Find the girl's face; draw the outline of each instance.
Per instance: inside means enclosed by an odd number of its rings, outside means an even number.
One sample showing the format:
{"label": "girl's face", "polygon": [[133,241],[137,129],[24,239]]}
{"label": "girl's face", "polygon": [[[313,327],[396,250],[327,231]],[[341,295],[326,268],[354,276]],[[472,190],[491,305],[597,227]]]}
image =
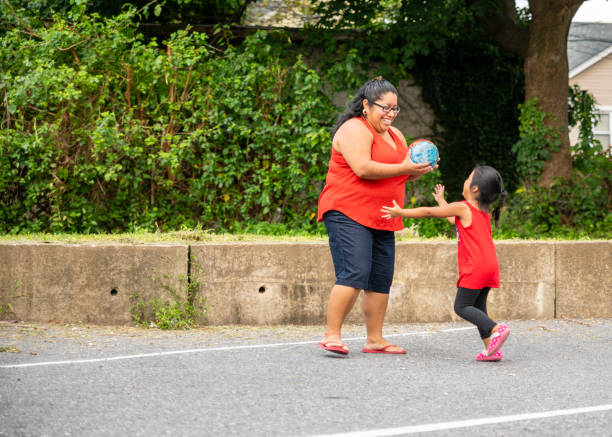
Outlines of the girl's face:
{"label": "girl's face", "polygon": [[373,102],[366,100],[363,101],[364,108],[366,113],[366,117],[368,121],[379,133],[383,133],[387,131],[398,114],[397,108],[398,110],[397,96],[392,92],[388,92]]}
{"label": "girl's face", "polygon": [[473,177],[473,171],[465,181],[463,187],[462,196],[463,194],[464,199],[468,200],[474,200],[475,198],[475,193],[479,190],[476,186],[470,189]]}

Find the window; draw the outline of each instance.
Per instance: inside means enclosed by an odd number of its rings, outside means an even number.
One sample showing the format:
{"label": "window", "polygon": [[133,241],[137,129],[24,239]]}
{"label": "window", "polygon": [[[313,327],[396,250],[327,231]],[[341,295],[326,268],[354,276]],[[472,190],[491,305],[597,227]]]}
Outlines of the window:
{"label": "window", "polygon": [[604,151],[611,151],[612,135],[612,107],[608,106],[597,107],[600,114],[600,120],[594,128],[594,134],[595,138],[601,142],[602,147]]}

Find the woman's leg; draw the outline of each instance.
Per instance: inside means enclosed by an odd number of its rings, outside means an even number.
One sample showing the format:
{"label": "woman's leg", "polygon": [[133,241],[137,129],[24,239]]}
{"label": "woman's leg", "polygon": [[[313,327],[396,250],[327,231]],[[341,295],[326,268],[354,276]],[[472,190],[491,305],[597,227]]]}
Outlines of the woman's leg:
{"label": "woman's leg", "polygon": [[368,229],[338,211],[329,211],[324,216],[324,220],[329,236],[329,242],[336,278],[336,282],[332,289],[328,303],[327,318],[327,327],[322,342],[334,341],[330,346],[342,345],[341,338],[341,330],[343,322],[353,306],[361,290],[366,286],[371,267],[372,238]]}
{"label": "woman's leg", "polygon": [[[372,251],[372,268],[362,304],[363,309],[366,319],[367,336],[365,348],[374,350],[381,349],[392,344],[383,338],[383,326],[388,304],[390,287],[393,279],[395,256],[395,237],[393,232],[387,231],[371,230],[374,237]],[[386,352],[405,352],[404,348],[397,346],[387,347]]]}
{"label": "woman's leg", "polygon": [[[489,289],[487,288],[480,290],[470,289],[459,287],[457,293],[454,305],[454,309],[457,315],[477,326],[481,339],[489,338],[492,332],[493,328],[497,326],[495,322],[489,318],[486,312],[486,295]],[[481,298],[479,302],[480,308],[476,307],[476,301]],[[480,295],[486,290],[484,299]],[[484,300],[484,311],[482,309]]]}
{"label": "woman's leg", "polygon": [[336,284],[332,289],[328,303],[327,318],[327,328],[322,342],[334,341],[334,345],[342,345],[341,336],[341,327],[346,317],[352,308],[360,293],[360,289]]}
{"label": "woman's leg", "polygon": [[[383,348],[391,343],[383,338],[382,334],[385,316],[389,298],[389,294],[369,291],[365,291],[362,305],[366,319],[367,338],[365,348],[375,350]],[[389,352],[397,352],[404,351],[403,347],[396,346],[385,349]]]}

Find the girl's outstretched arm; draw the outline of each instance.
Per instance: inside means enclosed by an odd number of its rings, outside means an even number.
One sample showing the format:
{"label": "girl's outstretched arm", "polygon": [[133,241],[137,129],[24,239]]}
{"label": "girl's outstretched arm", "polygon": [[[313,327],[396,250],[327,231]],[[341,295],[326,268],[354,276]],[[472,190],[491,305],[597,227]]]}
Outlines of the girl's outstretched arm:
{"label": "girl's outstretched arm", "polygon": [[[435,187],[434,193],[432,193],[433,196],[439,206],[444,206],[448,205],[448,202],[444,199],[444,195],[445,189],[444,185],[438,184]],[[455,217],[448,217],[446,218],[448,222],[454,225],[455,223]]]}
{"label": "girl's outstretched arm", "polygon": [[394,199],[393,202],[393,206],[383,206],[381,212],[385,213],[382,217],[390,220],[393,217],[416,218],[434,217],[441,218],[445,218],[458,216],[462,221],[462,223],[471,222],[471,212],[468,206],[461,202],[454,202],[443,206],[433,207],[421,207],[409,209],[402,209]]}

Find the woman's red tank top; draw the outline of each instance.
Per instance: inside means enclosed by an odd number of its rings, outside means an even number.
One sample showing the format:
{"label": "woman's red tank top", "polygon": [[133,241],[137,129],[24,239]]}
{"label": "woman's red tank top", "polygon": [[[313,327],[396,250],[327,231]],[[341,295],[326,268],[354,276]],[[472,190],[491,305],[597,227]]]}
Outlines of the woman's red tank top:
{"label": "woman's red tank top", "polygon": [[492,236],[490,215],[472,206],[468,201],[463,201],[472,211],[472,224],[465,228],[458,217],[454,217],[457,230],[458,248],[458,262],[459,278],[456,286],[471,289],[481,289],[485,287],[498,288],[500,284],[500,278],[499,265]]}
{"label": "woman's red tank top", "polygon": [[[325,186],[320,195],[318,205],[318,221],[322,221],[324,213],[331,210],[339,211],[358,223],[374,229],[395,231],[403,229],[403,223],[401,217],[395,217],[390,220],[382,218],[381,206],[391,206],[394,199],[399,205],[404,205],[405,195],[405,183],[409,176],[405,175],[375,180],[369,180],[358,177],[347,163],[342,154],[332,147],[332,151]],[[406,158],[407,150],[400,138],[388,129],[396,145],[395,149],[382,138],[369,124],[364,118],[358,117],[373,134],[373,142],[371,148],[371,154],[372,160],[382,163],[395,164],[400,163]]]}

